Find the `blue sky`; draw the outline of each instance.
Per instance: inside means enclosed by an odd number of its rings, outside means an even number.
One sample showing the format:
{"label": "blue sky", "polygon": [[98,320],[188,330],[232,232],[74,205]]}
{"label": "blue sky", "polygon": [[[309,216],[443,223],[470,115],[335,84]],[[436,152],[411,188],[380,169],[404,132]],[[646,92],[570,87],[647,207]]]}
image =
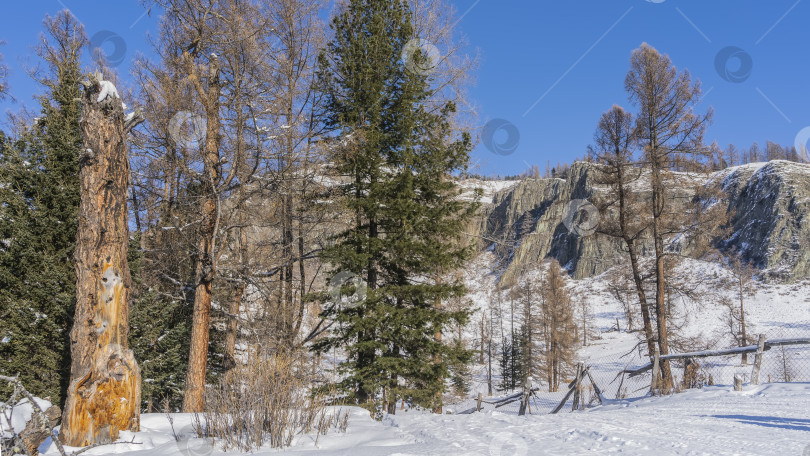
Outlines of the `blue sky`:
{"label": "blue sky", "polygon": [[[792,145],[799,130],[810,125],[810,59],[808,27],[810,20],[810,0],[606,0],[552,1],[460,0],[453,2],[460,18],[459,26],[473,50],[480,52],[481,62],[470,95],[479,112],[481,125],[496,118],[512,123],[521,136],[515,150],[509,155],[496,155],[481,144],[472,155],[482,174],[513,174],[522,172],[530,165],[570,161],[583,155],[600,114],[615,103],[630,108],[623,86],[631,51],[645,41],[671,57],[675,65],[701,80],[706,93],[701,108],[715,107],[714,124],[709,128],[706,141],[747,147],[755,140],[763,147],[766,140]],[[30,49],[37,41],[44,14],[54,14],[67,6],[85,25],[89,38],[109,30],[122,38],[126,48],[118,71],[126,79],[130,61],[137,51],[148,51],[147,32],[155,29],[157,17],[144,15],[144,9],[137,0],[40,0],[7,3],[0,21],[0,39],[8,43],[0,49],[12,71],[9,82],[19,103],[0,102],[0,111],[19,109],[21,102],[33,107],[31,97],[38,89],[23,71],[23,65],[38,63]],[[101,46],[109,53],[122,51],[111,40]],[[732,46],[739,49],[726,52],[731,56],[716,63],[719,52]],[[495,134],[495,142],[506,141],[504,130]]]}

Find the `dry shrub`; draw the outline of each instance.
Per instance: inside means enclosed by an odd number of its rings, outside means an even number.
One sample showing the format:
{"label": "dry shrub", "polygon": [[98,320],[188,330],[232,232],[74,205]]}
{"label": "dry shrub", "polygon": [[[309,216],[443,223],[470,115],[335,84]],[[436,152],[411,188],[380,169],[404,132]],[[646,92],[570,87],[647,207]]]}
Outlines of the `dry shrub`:
{"label": "dry shrub", "polygon": [[263,354],[255,351],[247,355],[247,362],[238,365],[227,373],[219,384],[207,388],[205,412],[195,417],[198,435],[211,438],[221,443],[224,450],[235,449],[246,452],[255,450],[269,442],[271,447],[278,448],[290,446],[295,435],[317,431],[316,438],[327,433],[331,427],[344,431],[348,423],[348,412],[330,411],[322,395],[312,395],[306,375],[301,353],[283,353]]}

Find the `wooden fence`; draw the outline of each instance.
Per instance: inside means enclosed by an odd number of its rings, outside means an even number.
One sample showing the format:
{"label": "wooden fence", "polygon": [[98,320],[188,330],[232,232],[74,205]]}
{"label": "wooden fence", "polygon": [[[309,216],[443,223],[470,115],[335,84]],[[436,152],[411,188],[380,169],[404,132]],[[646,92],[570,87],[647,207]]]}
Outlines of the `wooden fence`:
{"label": "wooden fence", "polygon": [[[649,363],[636,367],[626,368],[620,371],[616,377],[622,376],[623,383],[625,376],[635,377],[652,370],[650,385],[650,392],[657,392],[657,382],[660,371],[660,362],[666,360],[689,360],[699,358],[719,357],[749,353],[755,354],[750,380],[750,384],[759,384],[761,367],[764,353],[775,347],[810,344],[810,337],[800,338],[788,338],[767,340],[765,335],[760,335],[757,344],[747,346],[716,350],[710,350],[660,355],[656,345],[656,351],[650,358]],[[549,413],[558,413],[570,399],[573,411],[584,407],[583,400],[583,388],[588,382],[592,386],[593,396],[600,404],[604,402],[604,393],[597,385],[591,373],[591,367],[580,363],[577,367],[575,378],[568,384],[568,391],[559,403]],[[458,413],[467,414],[482,411],[484,403],[497,409],[510,404],[520,403],[518,414],[523,416],[526,412],[531,413],[532,397],[538,397],[535,393],[539,392],[539,388],[524,385],[522,391],[513,394],[496,400],[487,400],[479,393],[474,407],[465,410]],[[741,390],[743,381],[741,374],[734,374],[734,388]]]}
{"label": "wooden fence", "polygon": [[[753,345],[717,350],[709,350],[675,354],[660,355],[656,344],[655,348],[655,352],[650,363],[644,365],[636,368],[623,370],[619,374],[629,374],[629,377],[640,375],[652,369],[653,373],[651,381],[651,391],[655,391],[658,377],[660,362],[666,360],[690,359],[699,358],[733,355],[747,353],[755,353],[755,358],[751,378],[751,384],[755,385],[759,384],[759,374],[761,367],[764,352],[769,350],[774,347],[782,346],[810,344],[810,338],[795,338],[767,340],[765,335],[761,333],[757,344]],[[738,382],[735,378],[735,388],[741,388],[741,380]]]}

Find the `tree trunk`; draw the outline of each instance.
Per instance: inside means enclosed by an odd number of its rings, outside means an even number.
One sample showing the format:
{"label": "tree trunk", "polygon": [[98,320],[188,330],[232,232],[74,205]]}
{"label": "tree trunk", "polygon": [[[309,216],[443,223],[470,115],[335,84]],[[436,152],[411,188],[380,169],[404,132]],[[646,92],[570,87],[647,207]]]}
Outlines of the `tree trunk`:
{"label": "tree trunk", "polygon": [[[386,400],[388,401],[387,406],[387,413],[392,415],[396,415],[396,409],[397,399],[398,399],[394,393],[393,388],[387,388]],[[397,375],[392,375],[392,385],[396,385],[398,380]]]}
{"label": "tree trunk", "polygon": [[228,316],[225,339],[223,369],[227,372],[236,367],[235,348],[238,331],[238,321],[242,297],[244,293],[245,287],[244,283],[239,283],[234,289],[234,294],[229,304]]}
{"label": "tree trunk", "polygon": [[[741,321],[740,319],[741,329],[742,343],[739,345],[742,346],[748,345],[747,339],[745,318],[744,303],[744,284],[741,278],[739,281],[740,311],[740,313]],[[743,353],[741,361],[743,365],[747,364],[747,353]]]}
{"label": "tree trunk", "polygon": [[[621,232],[628,249],[633,279],[642,312],[643,323],[648,350],[648,355],[652,356],[654,349],[654,340],[650,313],[639,265],[636,249],[635,239],[629,231],[627,216],[629,209],[627,205],[628,196],[625,187],[625,176],[623,168],[619,165],[618,172],[618,179],[619,185],[618,189],[620,210],[619,211],[619,220]],[[628,317],[629,325],[633,325],[631,321]],[[617,157],[621,154],[616,153]]]}
{"label": "tree trunk", "polygon": [[[439,414],[443,414],[443,392],[444,378],[439,376],[440,389],[437,394],[437,405],[432,412]],[[440,330],[434,333],[434,339],[438,344],[442,344],[442,333]],[[440,353],[434,356],[434,361],[438,365],[440,365],[442,361]],[[439,298],[436,303],[436,308],[441,310],[442,306],[442,302]],[[439,276],[436,281],[437,285],[442,283],[441,276]]]}
{"label": "tree trunk", "polygon": [[484,364],[485,340],[485,318],[482,314],[480,328],[480,343],[479,360],[479,364]]}
{"label": "tree trunk", "polygon": [[493,321],[492,316],[492,312],[490,309],[489,327],[489,331],[487,335],[487,365],[488,363],[487,372],[487,380],[488,396],[492,396],[493,392],[492,383],[492,334],[493,330],[492,325]]}
{"label": "tree trunk", "polygon": [[628,241],[627,243],[631,264],[633,279],[640,304],[645,335],[648,351],[648,357],[654,353],[655,339],[653,335],[649,305],[646,298],[646,293],[644,289],[636,251],[634,242]]}
{"label": "tree trunk", "polygon": [[215,251],[215,239],[218,226],[218,187],[221,179],[219,149],[220,142],[219,133],[220,125],[219,102],[220,88],[218,59],[213,55],[210,61],[206,89],[202,89],[202,84],[194,71],[190,72],[189,77],[197,88],[198,94],[203,98],[206,114],[206,130],[203,154],[203,174],[205,193],[201,206],[202,218],[200,226],[195,276],[195,292],[189,360],[184,392],[183,411],[187,413],[203,411],[204,393],[209,344],[210,316],[212,296],[212,283],[216,272]]}
{"label": "tree trunk", "polygon": [[[664,191],[660,173],[662,166],[658,163],[653,163],[652,177],[653,183],[652,193],[653,211],[653,232],[655,255],[656,293],[656,308],[658,345],[662,356],[668,354],[667,320],[664,245],[663,235],[660,227],[664,204]],[[660,366],[662,383],[659,387],[660,391],[670,391],[674,385],[669,360],[663,359]]]}
{"label": "tree trunk", "polygon": [[[79,446],[112,442],[118,439],[120,430],[139,431],[140,371],[132,351],[127,348],[130,278],[127,257],[128,244],[127,193],[130,174],[122,103],[109,82],[102,82],[97,74],[85,86],[82,107],[83,154],[80,158],[80,187],[81,197],[76,247],[74,257],[77,280],[74,325],[71,332],[71,379],[63,416],[60,438],[66,445]],[[104,93],[110,93],[99,102],[98,97]]]}

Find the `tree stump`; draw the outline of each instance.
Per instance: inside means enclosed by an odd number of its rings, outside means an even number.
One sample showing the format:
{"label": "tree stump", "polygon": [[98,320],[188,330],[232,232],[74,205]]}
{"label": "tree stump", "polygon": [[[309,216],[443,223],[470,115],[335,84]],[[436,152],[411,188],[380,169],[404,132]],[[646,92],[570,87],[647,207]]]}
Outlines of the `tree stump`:
{"label": "tree stump", "polygon": [[699,362],[695,359],[691,358],[687,358],[684,363],[683,385],[683,389],[697,388],[703,385],[699,380],[699,370],[701,366]]}
{"label": "tree stump", "polygon": [[62,423],[60,438],[67,445],[80,446],[117,441],[120,430],[139,431],[140,385],[140,371],[133,354],[127,347],[130,277],[127,261],[128,240],[127,195],[130,172],[122,103],[113,84],[96,75],[84,83],[82,110],[83,153],[80,158],[81,198],[77,239],[74,257],[77,280],[77,300],[73,327],[71,333],[71,378]]}

